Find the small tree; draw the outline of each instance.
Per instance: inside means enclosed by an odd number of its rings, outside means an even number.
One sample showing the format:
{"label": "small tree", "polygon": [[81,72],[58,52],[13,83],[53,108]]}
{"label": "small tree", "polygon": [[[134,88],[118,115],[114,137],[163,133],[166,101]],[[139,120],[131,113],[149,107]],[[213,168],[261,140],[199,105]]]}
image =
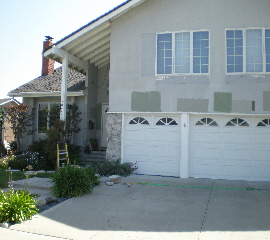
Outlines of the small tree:
{"label": "small tree", "polygon": [[4,122],[4,112],[2,108],[0,106],[0,152],[1,156],[3,156],[7,153],[6,152],[5,148],[3,144],[2,134]]}
{"label": "small tree", "polygon": [[73,104],[67,104],[67,110],[66,121],[62,121],[59,119],[60,113],[60,106],[54,106],[51,110],[49,115],[50,123],[49,121],[50,128],[47,133],[47,135],[49,138],[53,135],[58,141],[61,140],[65,140],[70,143],[73,133],[77,133],[81,130],[79,126],[79,124],[82,120],[81,116],[80,118],[81,112],[78,111],[79,109],[77,105]]}
{"label": "small tree", "polygon": [[17,143],[18,151],[20,151],[21,144],[20,143],[21,138],[22,138],[28,135],[32,135],[34,132],[33,128],[32,130],[34,115],[34,108],[33,106],[22,103],[18,105],[6,107],[4,108],[5,116],[8,122],[11,123],[11,127],[13,131],[14,136]]}

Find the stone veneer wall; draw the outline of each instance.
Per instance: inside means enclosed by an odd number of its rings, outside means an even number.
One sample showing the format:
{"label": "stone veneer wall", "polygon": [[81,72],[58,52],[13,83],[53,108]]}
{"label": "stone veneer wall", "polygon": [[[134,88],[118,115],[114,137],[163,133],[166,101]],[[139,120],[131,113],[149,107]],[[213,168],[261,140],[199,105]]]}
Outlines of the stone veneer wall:
{"label": "stone veneer wall", "polygon": [[108,138],[107,142],[108,141],[106,153],[106,159],[109,160],[116,160],[121,158],[121,140],[122,120],[122,114],[118,114],[110,113],[108,115],[106,127],[107,127]]}

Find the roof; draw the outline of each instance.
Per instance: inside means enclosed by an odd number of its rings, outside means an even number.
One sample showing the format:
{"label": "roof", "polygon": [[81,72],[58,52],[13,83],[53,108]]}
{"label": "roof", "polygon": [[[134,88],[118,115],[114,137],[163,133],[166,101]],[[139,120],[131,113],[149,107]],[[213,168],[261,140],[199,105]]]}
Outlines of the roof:
{"label": "roof", "polygon": [[128,0],[96,19],[83,26],[69,35],[57,42],[44,52],[44,56],[54,60],[58,62],[62,63],[62,59],[68,56],[69,62],[68,64],[70,68],[85,74],[87,70],[88,63],[93,64],[99,68],[104,66],[109,63],[110,57],[110,50],[111,28],[112,21],[123,14],[129,11],[138,5],[144,2],[146,0]]}
{"label": "roof", "polygon": [[[60,96],[61,92],[62,71],[62,67],[60,67],[56,69],[55,68],[54,72],[45,76],[41,76],[17,88],[13,90],[8,93],[9,96],[20,96],[24,97],[29,96],[54,96],[52,95]],[[83,95],[83,91],[85,88],[85,82],[86,76],[72,69],[68,69],[67,86],[67,92],[70,93],[69,95]]]}
{"label": "roof", "polygon": [[0,99],[0,106],[4,106],[8,104],[14,103],[18,105],[19,104],[21,103],[15,99],[11,98],[3,98],[5,99]]}

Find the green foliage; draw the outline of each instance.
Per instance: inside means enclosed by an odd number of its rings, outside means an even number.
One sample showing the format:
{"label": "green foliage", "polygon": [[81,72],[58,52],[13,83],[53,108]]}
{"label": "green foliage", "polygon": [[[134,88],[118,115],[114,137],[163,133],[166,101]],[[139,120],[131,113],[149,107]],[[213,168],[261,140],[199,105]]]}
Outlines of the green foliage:
{"label": "green foliage", "polygon": [[0,125],[1,129],[4,122],[4,111],[2,107],[0,107]]}
{"label": "green foliage", "polygon": [[80,131],[80,129],[78,125],[81,120],[80,116],[81,112],[78,112],[78,107],[74,104],[67,104],[67,114],[66,121],[61,121],[59,118],[60,106],[54,106],[50,111],[49,116],[50,122],[49,120],[50,129],[46,133],[47,136],[46,139],[41,139],[37,141],[33,142],[33,144],[29,146],[28,150],[39,153],[39,156],[42,156],[43,164],[47,166],[44,170],[55,169],[56,167],[57,152],[56,151],[56,142],[64,140],[68,142],[68,148],[70,163],[72,164],[76,163],[77,165],[80,161],[81,156],[80,152],[81,152],[80,146],[73,144],[69,144],[73,133],[76,133]]}
{"label": "green foliage", "polygon": [[12,188],[10,191],[6,192],[1,191],[0,194],[0,222],[18,223],[32,218],[33,215],[37,214],[38,210],[38,209],[36,205],[36,200],[26,191],[14,191]]}
{"label": "green foliage", "polygon": [[[50,170],[55,169],[56,159],[57,155],[56,154],[56,143],[54,138],[54,140],[48,138],[44,139],[41,139],[37,141],[35,141],[29,146],[28,150],[31,151],[39,153],[39,165],[42,166],[43,171],[44,170]],[[80,163],[81,159],[81,147],[77,145],[68,143],[68,148],[70,163],[72,164],[76,164]]]}
{"label": "green foliage", "polygon": [[92,166],[96,172],[102,176],[118,175],[123,176],[128,176],[134,172],[137,168],[135,167],[133,163],[121,163],[120,160],[112,160],[110,161],[108,160],[104,162],[94,162],[93,161]]}
{"label": "green foliage", "polygon": [[70,164],[79,164],[81,161],[81,146],[80,146],[73,144],[68,143],[68,152],[69,154]]}
{"label": "green foliage", "polygon": [[81,112],[78,111],[79,109],[77,105],[73,104],[67,104],[67,110],[66,121],[61,121],[58,116],[59,116],[60,110],[60,106],[55,106],[50,110],[49,119],[51,119],[50,124],[50,128],[47,133],[48,138],[56,139],[56,141],[64,140],[68,142],[70,142],[73,133],[77,133],[81,130],[78,124],[82,121],[82,120],[81,116],[80,118]]}
{"label": "green foliage", "polygon": [[28,151],[30,151],[38,153],[39,159],[40,170],[53,170],[55,167],[55,163],[56,155],[52,155],[55,153],[54,150],[55,147],[53,143],[52,146],[49,146],[48,144],[48,140],[46,139],[39,139],[38,141],[34,141],[28,148]]}
{"label": "green foliage", "polygon": [[59,169],[58,172],[53,175],[52,182],[53,183],[52,192],[55,197],[67,197],[80,196],[87,192],[91,192],[94,185],[96,185],[97,179],[98,178],[94,176],[94,171],[90,169],[86,168],[79,168],[72,166],[68,165],[68,166]]}
{"label": "green foliage", "polygon": [[11,125],[12,130],[18,145],[18,149],[20,152],[20,139],[27,135],[30,135],[34,133],[34,131],[31,127],[33,126],[34,122],[33,123],[34,115],[34,110],[33,106],[22,103],[18,105],[6,107],[4,108],[5,116],[7,120]]}
{"label": "green foliage", "polygon": [[8,156],[4,156],[6,157],[0,158],[0,169],[7,169],[8,167],[8,163],[10,159],[10,157]]}
{"label": "green foliage", "polygon": [[31,165],[33,170],[44,170],[46,167],[46,163],[45,163],[43,158],[39,156],[39,154],[35,152],[27,151],[26,151],[19,154],[5,157],[6,158],[8,159],[8,167],[10,167],[12,169],[18,169],[22,170],[27,168],[30,164]]}

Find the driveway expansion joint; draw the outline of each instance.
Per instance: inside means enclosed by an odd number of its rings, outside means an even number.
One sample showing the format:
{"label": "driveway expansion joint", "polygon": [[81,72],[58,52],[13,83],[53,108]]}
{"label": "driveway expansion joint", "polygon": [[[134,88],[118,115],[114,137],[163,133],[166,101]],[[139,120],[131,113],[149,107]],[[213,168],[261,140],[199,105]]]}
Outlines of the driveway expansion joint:
{"label": "driveway expansion joint", "polygon": [[[208,200],[205,211],[201,226],[200,233],[201,235],[203,228],[203,227],[206,217],[210,201],[212,192],[214,187],[214,180],[210,191],[210,192]],[[200,238],[200,234],[198,239],[199,240]]]}
{"label": "driveway expansion joint", "polygon": [[23,233],[27,233],[32,235],[41,236],[53,238],[63,240],[73,240],[75,239],[66,238],[55,236],[50,235],[46,234],[35,233],[27,231],[26,231],[15,229],[6,228],[10,231],[15,231]]}

